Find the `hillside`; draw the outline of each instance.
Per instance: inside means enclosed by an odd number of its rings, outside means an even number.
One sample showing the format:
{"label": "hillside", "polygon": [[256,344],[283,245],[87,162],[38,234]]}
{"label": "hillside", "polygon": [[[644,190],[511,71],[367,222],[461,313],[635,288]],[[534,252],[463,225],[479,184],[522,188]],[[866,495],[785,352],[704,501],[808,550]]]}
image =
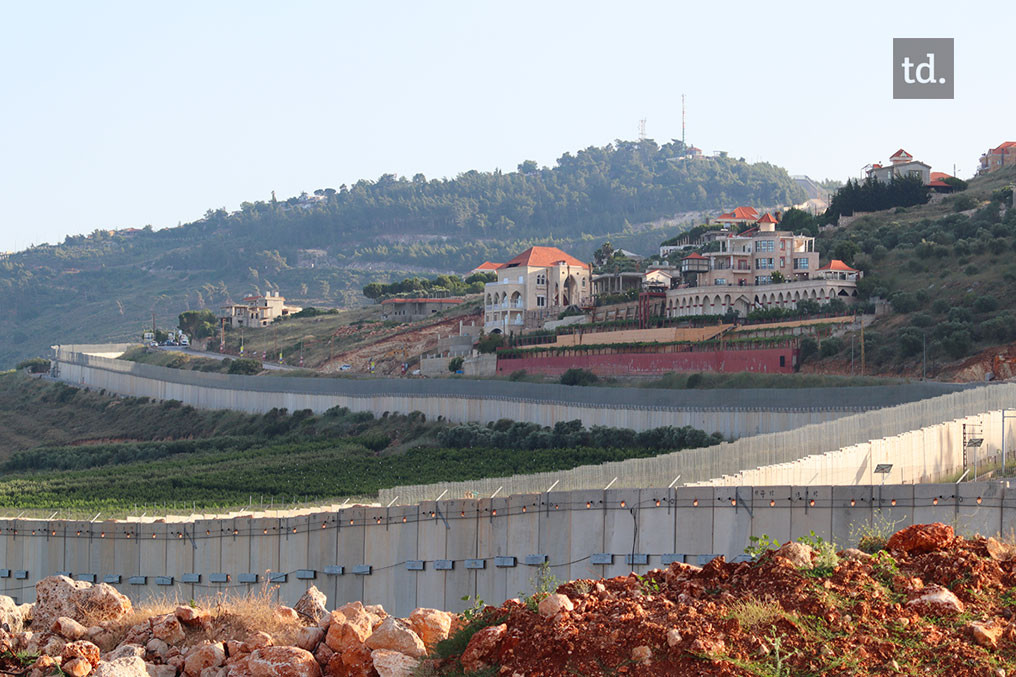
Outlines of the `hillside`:
{"label": "hillside", "polygon": [[[866,372],[890,375],[921,375],[923,349],[926,341],[929,376],[952,377],[964,360],[987,349],[1016,341],[1016,212],[1004,190],[1016,181],[1016,167],[971,180],[968,190],[945,196],[937,195],[927,204],[857,216],[845,225],[821,231],[817,244],[824,260],[837,257],[866,273],[858,288],[863,297],[888,298],[895,313],[878,320],[864,333]],[[849,371],[850,340],[840,338],[826,358],[808,369]],[[856,336],[855,363],[860,364],[860,336]],[[993,350],[985,355],[990,365]]]}
{"label": "hillside", "polygon": [[683,161],[681,143],[622,142],[565,154],[549,169],[524,161],[516,172],[465,172],[452,179],[384,176],[281,201],[247,202],[237,211],[211,210],[199,221],[164,230],[132,229],[70,237],[58,245],[42,245],[14,255],[0,263],[0,366],[9,366],[23,358],[44,353],[51,343],[121,340],[136,336],[154,312],[163,326],[174,326],[176,316],[185,309],[216,308],[253,291],[276,289],[297,305],[353,307],[365,301],[359,291],[369,282],[398,279],[409,274],[461,273],[484,260],[501,260],[533,244],[554,244],[587,259],[604,239],[634,250],[650,251],[699,212],[727,208],[732,204],[781,205],[800,201],[804,195],[782,168],[727,158]]}
{"label": "hillside", "polygon": [[275,505],[359,497],[373,498],[380,489],[417,482],[436,482],[560,470],[717,444],[720,437],[690,428],[661,428],[638,433],[610,428],[584,429],[578,421],[558,423],[554,428],[505,421],[489,426],[428,421],[420,414],[374,416],[337,407],[324,412],[273,410],[261,415],[195,409],[175,401],[155,402],[145,398],[120,398],[10,373],[0,375],[0,407],[6,414],[0,430],[0,509],[62,511],[64,516],[102,510],[106,515],[130,513],[136,505],[164,512],[247,505],[249,501]]}

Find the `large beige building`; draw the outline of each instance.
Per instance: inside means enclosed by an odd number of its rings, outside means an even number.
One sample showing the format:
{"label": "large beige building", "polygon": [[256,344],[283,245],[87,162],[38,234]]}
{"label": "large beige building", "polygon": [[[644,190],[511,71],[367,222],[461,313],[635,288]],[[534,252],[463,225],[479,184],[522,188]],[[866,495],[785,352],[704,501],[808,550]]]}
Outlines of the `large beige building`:
{"label": "large beige building", "polygon": [[263,295],[254,295],[244,298],[242,304],[232,304],[223,307],[225,321],[230,326],[262,327],[268,325],[278,317],[298,312],[303,308],[285,305],[285,298],[280,296],[278,291],[270,291]]}
{"label": "large beige building", "polygon": [[719,240],[719,251],[706,253],[696,270],[693,266],[682,266],[692,272],[698,272],[697,286],[745,286],[769,284],[777,271],[784,280],[806,280],[818,269],[819,255],[814,248],[814,238],[776,229],[777,221],[767,212],[756,223],[755,227],[736,235],[732,233]]}
{"label": "large beige building", "polygon": [[498,279],[485,285],[484,330],[488,333],[520,333],[524,328],[536,326],[543,320],[557,314],[570,305],[587,306],[592,300],[591,265],[577,259],[554,247],[532,247],[505,263],[499,264],[494,271]]}

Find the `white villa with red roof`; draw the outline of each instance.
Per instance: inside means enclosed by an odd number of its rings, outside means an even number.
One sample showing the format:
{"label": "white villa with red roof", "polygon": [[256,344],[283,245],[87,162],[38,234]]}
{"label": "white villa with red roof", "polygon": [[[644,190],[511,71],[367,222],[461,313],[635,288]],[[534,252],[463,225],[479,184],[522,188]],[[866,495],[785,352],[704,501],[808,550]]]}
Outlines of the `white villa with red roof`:
{"label": "white villa with red roof", "polygon": [[484,329],[487,333],[519,333],[527,326],[539,326],[544,319],[558,314],[571,305],[586,306],[592,301],[591,264],[581,261],[557,248],[536,246],[529,249],[496,268],[497,281],[485,284]]}
{"label": "white villa with red roof", "polygon": [[278,291],[269,291],[264,295],[252,295],[244,298],[242,304],[232,304],[223,306],[224,313],[223,317],[229,326],[263,327],[268,325],[279,317],[299,312],[303,308],[285,305],[285,298],[280,296]]}
{"label": "white villa with red roof", "polygon": [[883,165],[879,163],[872,164],[866,170],[867,176],[888,184],[891,180],[914,176],[919,177],[924,185],[928,185],[931,181],[931,166],[915,160],[913,155],[901,148],[891,155],[889,165]]}

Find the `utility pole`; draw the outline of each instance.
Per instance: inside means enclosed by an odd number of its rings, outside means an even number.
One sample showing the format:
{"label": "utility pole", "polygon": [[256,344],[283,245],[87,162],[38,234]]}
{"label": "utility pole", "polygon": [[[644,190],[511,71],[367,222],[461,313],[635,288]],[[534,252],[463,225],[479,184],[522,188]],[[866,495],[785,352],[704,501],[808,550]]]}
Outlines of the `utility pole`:
{"label": "utility pole", "polygon": [[927,351],[926,348],[926,331],[922,331],[922,350],[923,354],[922,361],[922,381],[926,381],[927,377],[926,366]]}
{"label": "utility pole", "polygon": [[864,325],[862,320],[861,328],[860,343],[860,374],[863,376],[865,373],[865,354],[864,331]]}

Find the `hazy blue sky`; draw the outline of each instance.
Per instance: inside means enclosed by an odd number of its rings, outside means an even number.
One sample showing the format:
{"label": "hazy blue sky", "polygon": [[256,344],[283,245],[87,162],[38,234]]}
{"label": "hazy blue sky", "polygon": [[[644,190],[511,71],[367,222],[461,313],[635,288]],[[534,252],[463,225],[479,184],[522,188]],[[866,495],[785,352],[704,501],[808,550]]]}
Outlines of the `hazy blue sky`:
{"label": "hazy blue sky", "polygon": [[[549,165],[562,153],[637,135],[638,119],[646,117],[648,136],[662,142],[681,135],[681,93],[688,94],[688,140],[702,148],[775,163],[816,178],[845,178],[902,146],[937,169],[972,174],[983,150],[1016,137],[1016,77],[1010,29],[1016,13],[1012,2],[658,2],[471,2],[123,2],[7,2],[0,6],[0,251],[103,228],[175,225],[201,216],[208,207],[237,208],[241,201],[283,197],[392,172],[442,178],[473,168],[513,170],[525,158]],[[947,101],[893,101],[891,97],[892,37],[954,37],[956,41],[956,100]]]}

